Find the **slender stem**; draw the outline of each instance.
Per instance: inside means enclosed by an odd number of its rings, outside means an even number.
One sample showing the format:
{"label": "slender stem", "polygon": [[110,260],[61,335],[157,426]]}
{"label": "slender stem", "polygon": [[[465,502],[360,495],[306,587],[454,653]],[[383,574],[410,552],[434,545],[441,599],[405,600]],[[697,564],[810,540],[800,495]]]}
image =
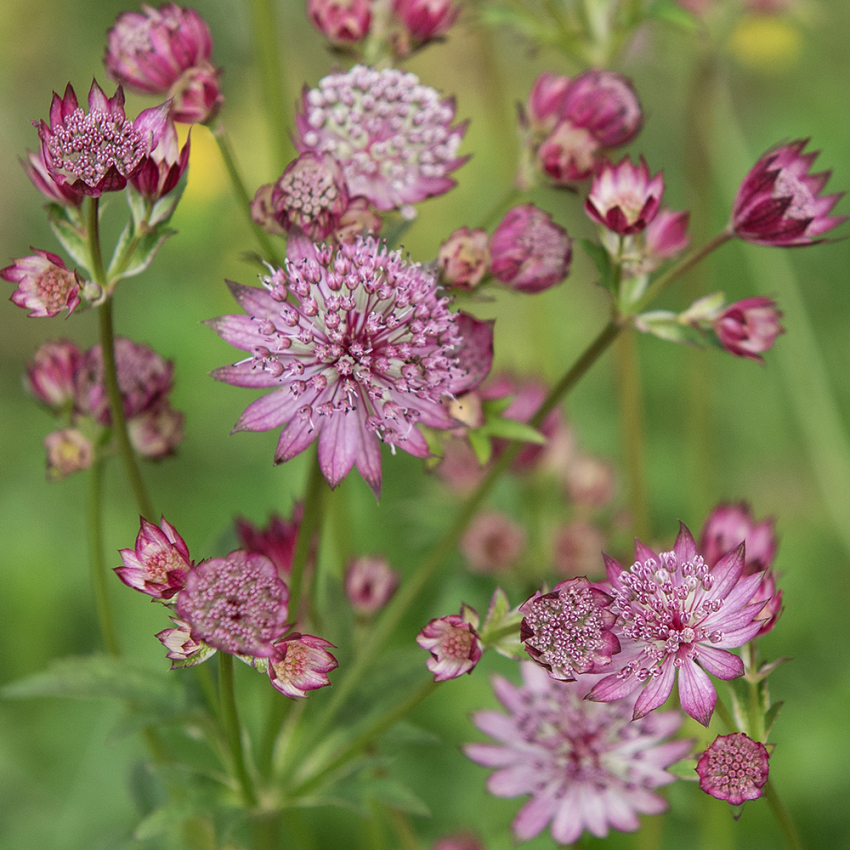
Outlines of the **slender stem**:
{"label": "slender stem", "polygon": [[321,765],[292,789],[291,795],[298,796],[317,787],[323,779],[356,756],[369,744],[403,718],[435,691],[439,684],[432,679],[429,679],[409,694],[402,702],[387,712],[369,727],[350,741],[331,761]]}
{"label": "slender stem", "polygon": [[282,260],[267,233],[252,219],[250,207],[252,199],[247,190],[240,174],[229,139],[222,123],[213,130],[213,135],[218,145],[220,153],[241,209],[259,244],[265,258],[273,264],[279,267],[283,265]]}
{"label": "slender stem", "polygon": [[620,400],[620,414],[624,445],[628,483],[628,499],[635,536],[642,540],[651,539],[648,491],[646,478],[645,459],[644,416],[636,335],[634,328],[627,328],[617,340],[614,350]]}
{"label": "slender stem", "polygon": [[687,272],[715,250],[735,237],[731,230],[727,228],[699,248],[695,249],[687,255],[673,267],[650,284],[643,296],[634,308],[633,313],[639,313],[650,303],[676,280]]}
{"label": "slender stem", "polygon": [[775,788],[772,782],[769,779],[763,789],[764,795],[778,823],[789,846],[795,850],[803,850],[803,845],[801,839],[794,823],[789,813],[781,801]]}
{"label": "slender stem", "polygon": [[[363,680],[363,673],[372,661],[377,650],[389,637],[398,625],[413,602],[417,599],[428,582],[455,548],[460,537],[479,507],[501,476],[509,467],[524,445],[521,441],[511,441],[494,463],[479,486],[461,506],[452,524],[410,577],[406,578],[367,636],[363,645],[345,675],[335,687],[323,713],[317,717],[310,730],[309,743],[315,742],[324,735],[337,713],[345,704],[356,685]],[[546,416],[563,398],[610,345],[622,329],[616,322],[610,321],[551,391],[544,402],[528,423],[533,427],[539,427]]]}
{"label": "slender stem", "polygon": [[219,685],[220,715],[231,753],[235,773],[241,787],[244,803],[249,809],[257,806],[257,797],[250,777],[246,769],[235,697],[233,674],[233,659],[231,655],[221,651],[217,653],[219,662]]}
{"label": "slender stem", "polygon": [[[324,497],[326,486],[316,452],[310,464],[302,519],[296,541],[289,580],[289,609],[297,624],[301,620],[299,606],[305,570],[313,541],[319,533],[322,525]],[[312,587],[316,588],[316,580],[312,581]]]}
{"label": "slender stem", "polygon": [[88,512],[89,516],[89,539],[91,578],[94,590],[98,619],[104,645],[108,653],[117,657],[121,655],[108,595],[108,588],[106,580],[107,570],[103,550],[102,483],[103,462],[96,458],[90,469],[90,486]]}
{"label": "slender stem", "polygon": [[155,514],[147,493],[137,462],[135,453],[129,438],[117,373],[117,366],[115,358],[112,304],[112,298],[107,298],[99,309],[100,323],[100,335],[105,384],[109,401],[112,429],[116,437],[128,480],[134,495],[139,513],[151,522],[155,521]]}
{"label": "slender stem", "polygon": [[280,60],[279,45],[279,29],[273,2],[269,0],[250,0],[252,20],[261,76],[261,86],[263,97],[263,107],[268,117],[268,122],[277,170],[281,173],[294,154],[293,146],[290,141],[290,130],[287,118],[291,105],[284,77],[283,64]]}
{"label": "slender stem", "polygon": [[99,198],[90,196],[88,207],[87,234],[92,265],[91,269],[95,282],[106,291],[106,277],[100,242],[99,223]]}

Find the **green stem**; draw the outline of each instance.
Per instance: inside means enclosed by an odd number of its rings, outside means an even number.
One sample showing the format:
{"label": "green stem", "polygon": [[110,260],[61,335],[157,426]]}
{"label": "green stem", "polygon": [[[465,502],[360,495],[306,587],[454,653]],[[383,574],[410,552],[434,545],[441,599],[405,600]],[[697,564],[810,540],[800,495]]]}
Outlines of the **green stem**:
{"label": "green stem", "polygon": [[[484,500],[501,476],[509,467],[524,445],[521,441],[511,441],[491,467],[481,483],[460,508],[453,523],[410,577],[406,578],[369,633],[352,664],[348,667],[345,675],[335,686],[322,714],[317,717],[310,730],[309,745],[322,737],[330,726],[337,713],[346,703],[352,691],[363,679],[363,675],[378,650],[394,631],[411,605],[421,594],[428,582],[455,548],[460,537]],[[622,329],[616,322],[610,321],[551,391],[544,402],[528,423],[533,427],[539,427],[546,416],[562,399],[610,345]]]}
{"label": "green stem", "polygon": [[251,0],[250,5],[259,65],[261,73],[261,86],[263,97],[263,108],[267,114],[277,172],[282,172],[295,153],[290,140],[290,130],[287,117],[291,106],[284,78],[283,65],[280,60],[278,40],[279,30],[273,3],[269,0]]}
{"label": "green stem", "polygon": [[219,662],[219,683],[220,717],[229,745],[235,774],[241,788],[244,802],[247,808],[254,808],[257,804],[257,797],[250,777],[246,769],[235,697],[233,674],[233,656],[220,650],[217,654]]}
{"label": "green stem", "polygon": [[268,235],[252,218],[250,208],[252,199],[247,190],[240,174],[229,139],[222,123],[213,130],[213,135],[218,145],[220,153],[241,209],[259,244],[265,258],[275,266],[281,267],[283,263]]}
{"label": "green stem", "polygon": [[350,741],[331,761],[321,765],[294,787],[290,792],[292,796],[296,797],[314,789],[328,776],[359,754],[372,742],[406,716],[436,690],[438,683],[431,679],[422,684],[412,692],[399,704],[387,712],[369,727]]}
{"label": "green stem", "polygon": [[112,429],[117,439],[126,474],[135,498],[139,512],[145,519],[155,522],[155,514],[147,493],[136,459],[136,455],[129,438],[121,393],[118,380],[115,356],[112,305],[112,298],[107,298],[99,309],[100,323],[100,336],[105,384],[109,401]]}
{"label": "green stem", "polygon": [[89,517],[89,539],[91,578],[94,590],[98,619],[103,642],[107,652],[116,657],[121,655],[108,595],[107,570],[103,550],[102,483],[103,464],[101,459],[95,459],[90,470]]}
{"label": "green stem", "polygon": [[92,264],[91,270],[96,283],[106,292],[107,283],[100,242],[99,221],[99,197],[90,197],[88,205],[87,233]]}
{"label": "green stem", "polygon": [[803,845],[801,839],[794,823],[787,810],[781,801],[772,782],[769,779],[763,790],[764,795],[776,820],[779,825],[788,844],[794,850],[803,850]]}
{"label": "green stem", "polygon": [[620,403],[620,414],[625,454],[628,485],[628,499],[635,536],[643,541],[651,538],[648,491],[645,464],[644,413],[643,408],[637,342],[637,332],[631,327],[620,335],[614,348]]}

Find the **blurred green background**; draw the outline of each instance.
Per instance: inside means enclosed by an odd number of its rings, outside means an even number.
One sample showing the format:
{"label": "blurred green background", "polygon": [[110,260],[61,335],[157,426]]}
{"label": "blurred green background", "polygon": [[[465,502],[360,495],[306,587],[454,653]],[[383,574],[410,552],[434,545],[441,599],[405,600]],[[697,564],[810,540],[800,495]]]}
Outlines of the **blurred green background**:
{"label": "blurred green background", "polygon": [[[773,734],[772,776],[808,847],[850,847],[850,736],[848,728],[850,617],[850,492],[847,420],[850,409],[850,241],[801,250],[780,251],[732,243],[706,263],[707,282],[684,284],[724,289],[730,301],[763,292],[779,299],[787,330],[763,368],[718,352],[694,352],[653,339],[640,339],[652,526],[657,541],[670,541],[679,518],[696,530],[719,499],[748,499],[757,517],[776,516],[786,610],[776,630],[761,641],[763,656],[792,658],[771,677],[773,699],[786,702]],[[235,310],[223,279],[252,283],[256,271],[241,256],[254,247],[208,130],[194,129],[189,187],[172,223],[179,231],[145,274],[121,284],[115,306],[116,330],[177,361],[173,406],[186,413],[186,438],[176,458],[144,469],[157,509],[177,527],[197,558],[225,552],[234,515],[262,522],[271,510],[287,513],[305,485],[304,459],[272,467],[276,433],[228,435],[251,392],[215,383],[207,374],[234,356],[200,321]],[[713,190],[707,218],[692,221],[695,232],[710,234],[724,226],[738,181],[763,150],[779,141],[811,136],[821,168],[833,168],[832,192],[850,186],[850,113],[848,109],[850,4],[835,0],[808,5],[793,19],[742,24],[718,62],[708,164],[695,175],[685,116],[689,107],[698,120],[712,115],[709,100],[692,94],[702,44],[699,34],[652,24],[642,29],[617,69],[633,77],[648,117],[643,131],[629,149],[665,172],[668,204],[682,209],[700,184]],[[84,522],[85,474],[54,484],[45,481],[42,441],[54,423],[20,388],[25,364],[42,341],[65,336],[90,347],[98,334],[94,314],[34,321],[4,298],[0,303],[0,571],[0,685],[45,667],[53,659],[96,651],[100,643],[89,584]],[[121,710],[110,703],[49,700],[0,703],[0,849],[5,850],[96,850],[159,845],[131,840],[137,814],[130,789],[145,753],[137,739],[110,734]],[[93,75],[111,92],[101,65],[105,32],[126,5],[112,0],[3,0],[0,20],[0,266],[29,253],[29,246],[58,252],[36,192],[15,160],[38,143],[31,120],[47,117],[51,93],[72,82],[82,99]],[[479,223],[511,186],[517,154],[515,109],[542,70],[580,71],[553,52],[535,51],[509,31],[483,30],[468,13],[447,40],[407,63],[425,82],[457,97],[459,118],[472,120],[462,151],[473,154],[451,194],[424,203],[404,243],[414,260],[430,261],[451,229]],[[515,675],[514,665],[488,656],[473,676],[446,684],[418,711],[414,721],[442,738],[442,745],[396,742],[394,766],[433,812],[413,822],[426,848],[440,834],[474,828],[490,850],[511,848],[509,825],[521,802],[488,797],[484,770],[465,760],[457,745],[480,737],[468,719],[472,709],[494,705],[487,670]],[[496,317],[496,366],[556,379],[606,319],[606,305],[587,260],[578,252],[568,282],[534,298],[503,293],[471,308],[479,317]],[[351,475],[338,492],[353,520],[350,551],[383,551],[400,570],[410,569],[452,513],[455,502],[414,458],[384,457],[384,492],[379,506],[361,480]],[[195,5],[211,25],[227,101],[223,112],[249,191],[278,176],[264,114],[248,3],[202,0]],[[782,839],[763,802],[748,805],[736,824],[725,805],[705,797],[691,784],[670,788],[671,812],[636,836],[613,835],[613,848],[651,846],[660,831],[664,848],[774,848]],[[608,355],[570,397],[566,408],[583,447],[620,464],[622,453],[612,363]],[[279,32],[292,106],[304,82],[314,85],[336,61],[306,21],[301,0],[279,0]],[[155,632],[165,627],[163,614],[115,581],[111,589],[125,652],[155,669],[167,669]],[[409,618],[398,641],[407,646],[428,618],[457,609],[461,598],[484,612],[494,583],[467,574],[458,555],[441,585]],[[320,832],[315,846],[293,828],[287,847],[349,846],[353,836],[372,846],[375,835],[351,813],[321,810],[302,817]],[[133,545],[138,514],[116,462],[107,473],[107,552]],[[592,236],[577,196],[540,189],[531,196],[576,236]],[[249,726],[266,694],[250,671],[238,670]],[[518,510],[516,491],[505,481],[492,503]],[[684,287],[677,287],[660,306],[685,307]],[[327,544],[324,556],[339,573],[339,549]],[[344,628],[328,635],[346,658]],[[128,115],[152,104],[130,94]],[[628,532],[612,544],[618,555],[628,551]],[[558,515],[557,493],[549,493],[548,515]],[[694,386],[705,407],[690,414]],[[528,847],[552,846],[547,832]]]}

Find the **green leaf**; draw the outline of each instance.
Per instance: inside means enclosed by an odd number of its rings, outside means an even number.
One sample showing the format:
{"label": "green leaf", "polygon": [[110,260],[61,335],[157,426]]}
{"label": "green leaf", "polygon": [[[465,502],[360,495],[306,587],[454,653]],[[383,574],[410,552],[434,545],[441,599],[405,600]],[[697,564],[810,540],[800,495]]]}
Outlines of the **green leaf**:
{"label": "green leaf", "polygon": [[764,721],[765,733],[765,741],[768,739],[780,710],[785,703],[781,701],[772,705],[765,715]]}
{"label": "green leaf", "polygon": [[132,218],[128,225],[133,232],[138,231],[147,220],[149,215],[149,205],[145,198],[128,182],[125,192],[126,197],[131,213]]}
{"label": "green leaf", "polygon": [[181,199],[187,185],[188,177],[188,167],[181,176],[180,179],[174,189],[155,203],[151,212],[148,222],[150,226],[157,226],[169,222]]}
{"label": "green leaf", "polygon": [[646,17],[668,23],[689,31],[697,31],[700,27],[700,23],[696,16],[688,12],[673,0],[656,0],[649,8],[646,13]]}
{"label": "green leaf", "polygon": [[695,345],[701,347],[705,345],[707,340],[705,334],[698,329],[681,321],[679,315],[670,311],[659,310],[643,313],[635,317],[635,326],[637,330],[653,335],[661,339],[668,341]]}
{"label": "green leaf", "polygon": [[510,419],[503,418],[487,422],[480,430],[485,432],[490,436],[542,445],[547,442],[547,438],[529,424]]}
{"label": "green leaf", "polygon": [[143,667],[136,662],[107,655],[80,656],[54,660],[47,669],[11,683],[0,689],[0,696],[7,699],[26,699],[36,697],[93,698],[111,698],[131,701],[140,708],[162,709],[184,704],[184,691],[177,678]]}
{"label": "green leaf", "polygon": [[116,253],[113,257],[107,276],[111,282],[137,275],[147,268],[167,238],[173,235],[178,231],[165,227],[159,226],[153,230],[142,235],[135,243],[129,256],[125,257]]}
{"label": "green leaf", "polygon": [[617,294],[614,290],[614,270],[609,253],[603,246],[596,242],[589,239],[578,240],[581,247],[594,263],[600,275],[599,284],[609,291],[615,298]]}
{"label": "green leaf", "polygon": [[475,454],[479,464],[483,466],[489,461],[492,454],[492,447],[489,439],[482,429],[473,429],[468,431],[467,436],[471,447]]}
{"label": "green leaf", "polygon": [[50,225],[57,238],[74,262],[91,274],[92,262],[87,237],[78,214],[74,215],[70,208],[57,204],[49,204],[48,209],[48,217]]}

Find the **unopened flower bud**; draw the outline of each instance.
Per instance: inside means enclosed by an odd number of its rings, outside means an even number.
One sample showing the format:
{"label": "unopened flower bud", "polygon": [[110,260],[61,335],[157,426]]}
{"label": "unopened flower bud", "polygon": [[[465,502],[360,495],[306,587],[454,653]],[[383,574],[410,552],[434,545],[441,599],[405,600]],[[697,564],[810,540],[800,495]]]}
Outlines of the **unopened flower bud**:
{"label": "unopened flower bud", "polygon": [[26,384],[35,397],[56,411],[71,405],[74,399],[75,385],[75,376],[82,362],[83,355],[73,342],[64,340],[45,342],[37,350],[31,363],[27,365]]}
{"label": "unopened flower bud", "polygon": [[340,46],[353,44],[362,40],[368,33],[371,25],[373,0],[308,0],[307,7],[308,15],[314,27],[334,45]]}
{"label": "unopened flower bud", "polygon": [[47,453],[47,475],[49,480],[62,480],[72,473],[86,469],[90,467],[94,458],[94,448],[88,438],[75,428],[66,428],[48,434],[43,443]]}
{"label": "unopened flower bud", "polygon": [[268,673],[273,687],[281,693],[290,698],[307,698],[308,691],[331,685],[327,674],[338,667],[338,662],[327,649],[336,647],[325,639],[315,636],[292,633],[275,644],[275,653],[269,658]]}
{"label": "unopened flower bud", "polygon": [[415,42],[422,43],[444,36],[455,22],[460,12],[460,8],[454,0],[393,0],[393,8],[396,15],[404,26],[409,32]]}
{"label": "unopened flower bud", "polygon": [[460,549],[468,563],[470,570],[481,573],[490,573],[505,570],[515,565],[524,552],[526,544],[525,529],[505,514],[497,511],[489,511],[477,515],[461,538]]}
{"label": "unopened flower bud", "polygon": [[477,632],[478,618],[477,613],[467,606],[462,606],[460,615],[447,615],[430,621],[419,633],[416,639],[417,644],[432,653],[425,666],[434,674],[434,681],[439,682],[455,678],[465,673],[471,673],[480,659],[483,652],[483,645]]}
{"label": "unopened flower bud", "polygon": [[774,301],[766,297],[756,296],[729,305],[714,322],[713,329],[724,348],[732,354],[759,362],[764,362],[761,353],[770,349],[779,335],[785,330],[780,323],[782,315]]}
{"label": "unopened flower bud", "polygon": [[489,264],[488,234],[482,229],[471,230],[467,227],[462,227],[452,233],[440,248],[438,255],[441,279],[446,285],[463,290],[472,290],[478,285],[487,273]]}
{"label": "unopened flower bud", "polygon": [[663,177],[660,172],[651,178],[645,160],[641,157],[638,165],[634,165],[628,156],[615,165],[605,161],[597,172],[585,203],[585,210],[590,217],[604,227],[622,236],[637,233],[644,230],[657,214],[664,189]]}
{"label": "unopened flower bud", "polygon": [[345,589],[346,595],[355,612],[362,616],[371,616],[385,606],[395,592],[400,579],[400,574],[391,568],[386,558],[378,556],[363,556],[350,560],[345,575]]}
{"label": "unopened flower bud", "polygon": [[631,141],[639,131],[643,122],[643,114],[639,100],[629,80],[615,72],[596,69],[591,69],[574,78],[570,83],[561,108],[562,116],[569,119],[575,126],[588,129],[601,147],[619,147]]}
{"label": "unopened flower bud", "polygon": [[69,316],[80,303],[81,279],[78,273],[67,268],[60,257],[50,252],[35,249],[36,255],[14,260],[13,264],[0,270],[0,278],[18,285],[10,299],[13,303],[22,308],[30,310],[29,317],[52,317],[67,309]]}

